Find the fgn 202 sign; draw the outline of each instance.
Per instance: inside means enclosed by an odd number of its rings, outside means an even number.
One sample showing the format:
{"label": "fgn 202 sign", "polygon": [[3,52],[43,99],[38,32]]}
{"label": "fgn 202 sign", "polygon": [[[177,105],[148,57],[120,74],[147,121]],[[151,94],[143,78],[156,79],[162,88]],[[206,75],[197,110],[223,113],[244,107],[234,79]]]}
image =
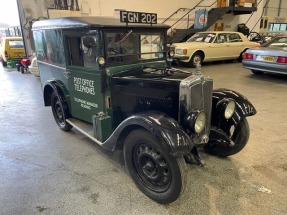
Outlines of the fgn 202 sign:
{"label": "fgn 202 sign", "polygon": [[120,11],[120,21],[126,23],[136,23],[153,24],[157,24],[157,14],[153,13],[143,13],[139,12],[125,11]]}

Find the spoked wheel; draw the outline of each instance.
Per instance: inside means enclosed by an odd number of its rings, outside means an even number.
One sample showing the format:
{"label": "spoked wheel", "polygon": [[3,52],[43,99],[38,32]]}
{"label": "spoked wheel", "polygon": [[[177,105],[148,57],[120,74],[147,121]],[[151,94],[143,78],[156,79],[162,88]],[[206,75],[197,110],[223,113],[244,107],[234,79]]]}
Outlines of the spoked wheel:
{"label": "spoked wheel", "polygon": [[131,176],[138,188],[147,196],[157,202],[163,204],[171,203],[176,200],[184,189],[185,186],[186,164],[183,157],[177,158],[172,156],[165,150],[151,133],[142,129],[131,131],[126,140],[124,146],[124,152],[125,162]]}
{"label": "spoked wheel", "polygon": [[68,123],[66,122],[67,116],[66,110],[64,108],[61,100],[58,95],[54,92],[53,92],[51,96],[51,104],[52,110],[54,117],[54,118],[60,129],[67,131],[71,130],[72,126]]}
{"label": "spoked wheel", "polygon": [[235,125],[230,126],[229,130],[225,131],[226,135],[230,138],[232,144],[229,145],[225,144],[220,145],[220,139],[219,142],[214,142],[214,140],[212,140],[203,148],[205,149],[207,153],[214,155],[220,156],[221,157],[225,157],[233,155],[237,153],[243,149],[247,143],[249,138],[249,132],[250,134],[249,126],[248,122],[246,118],[244,118],[237,124],[236,128]]}
{"label": "spoked wheel", "polygon": [[197,67],[195,66],[199,63],[200,65],[201,63],[202,65],[203,57],[202,53],[198,52],[197,52],[193,54],[189,62],[188,63],[189,66],[192,67]]}

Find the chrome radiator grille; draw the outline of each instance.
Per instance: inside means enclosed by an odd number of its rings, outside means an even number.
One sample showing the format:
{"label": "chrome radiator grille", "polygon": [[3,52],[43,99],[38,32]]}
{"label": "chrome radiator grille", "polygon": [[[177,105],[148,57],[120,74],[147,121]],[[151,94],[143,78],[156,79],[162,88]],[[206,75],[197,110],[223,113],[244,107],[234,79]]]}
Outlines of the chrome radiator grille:
{"label": "chrome radiator grille", "polygon": [[196,110],[205,111],[207,119],[207,124],[205,129],[202,133],[198,135],[192,134],[191,137],[193,141],[197,144],[206,142],[209,135],[211,120],[212,96],[213,86],[213,79],[199,75],[192,75],[187,78],[181,81],[180,88],[179,103],[179,118],[181,123],[186,114],[192,111]]}

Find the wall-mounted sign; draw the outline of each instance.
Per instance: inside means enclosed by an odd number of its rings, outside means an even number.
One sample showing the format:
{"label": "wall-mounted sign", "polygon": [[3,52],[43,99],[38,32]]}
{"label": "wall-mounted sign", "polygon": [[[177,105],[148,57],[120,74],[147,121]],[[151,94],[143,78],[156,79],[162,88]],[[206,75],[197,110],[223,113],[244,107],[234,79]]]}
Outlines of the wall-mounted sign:
{"label": "wall-mounted sign", "polygon": [[155,13],[145,13],[129,11],[120,11],[120,21],[126,23],[136,23],[153,24],[157,24],[157,14]]}
{"label": "wall-mounted sign", "polygon": [[198,10],[196,11],[195,12],[195,21],[194,28],[197,29],[202,29],[207,26],[208,12],[207,10]]}

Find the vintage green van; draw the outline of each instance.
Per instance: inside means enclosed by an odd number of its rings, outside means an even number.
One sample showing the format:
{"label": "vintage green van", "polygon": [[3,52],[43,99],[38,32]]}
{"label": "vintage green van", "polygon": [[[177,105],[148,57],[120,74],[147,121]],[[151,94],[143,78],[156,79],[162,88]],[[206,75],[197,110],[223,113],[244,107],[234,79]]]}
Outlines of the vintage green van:
{"label": "vintage green van", "polygon": [[35,22],[32,27],[36,50],[45,106],[51,106],[55,120],[61,130],[68,131],[74,127],[105,149],[112,151],[119,149],[123,150],[125,162],[131,176],[137,186],[146,196],[159,203],[165,204],[175,201],[184,189],[186,170],[186,163],[204,164],[197,149],[202,148],[211,154],[219,156],[230,156],[242,150],[248,141],[249,133],[249,127],[246,117],[256,114],[256,109],[246,98],[237,92],[227,89],[213,89],[213,78],[203,76],[198,67],[195,73],[188,72],[170,67],[168,57],[175,54],[167,51],[166,43],[168,26],[156,23],[156,14],[141,13],[126,11],[121,11],[120,21],[112,18],[92,17],[71,17],[43,20]]}

